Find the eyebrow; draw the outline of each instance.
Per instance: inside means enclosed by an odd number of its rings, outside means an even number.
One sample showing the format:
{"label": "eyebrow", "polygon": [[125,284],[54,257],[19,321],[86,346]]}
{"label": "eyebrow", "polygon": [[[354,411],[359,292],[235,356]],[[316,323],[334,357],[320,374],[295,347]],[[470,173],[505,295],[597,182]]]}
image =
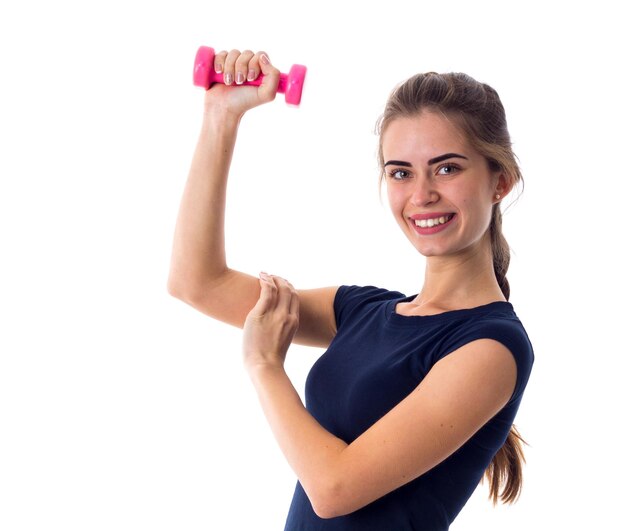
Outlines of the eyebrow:
{"label": "eyebrow", "polygon": [[[433,158],[428,161],[428,165],[437,164],[435,163],[441,162],[450,158],[461,158],[467,160],[469,159],[467,157],[456,153],[446,153]],[[384,163],[384,168],[388,165],[392,165],[406,167],[412,167],[412,164],[409,162],[397,160],[390,160]]]}

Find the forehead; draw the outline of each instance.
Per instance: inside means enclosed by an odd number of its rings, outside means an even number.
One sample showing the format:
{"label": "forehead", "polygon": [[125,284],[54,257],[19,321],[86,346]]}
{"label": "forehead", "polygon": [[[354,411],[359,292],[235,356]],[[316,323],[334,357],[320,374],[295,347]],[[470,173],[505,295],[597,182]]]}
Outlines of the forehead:
{"label": "forehead", "polygon": [[423,112],[416,116],[396,118],[388,124],[381,140],[384,158],[401,158],[399,157],[418,159],[423,158],[428,159],[443,153],[456,152],[469,156],[475,154],[461,129],[451,120],[442,114],[431,112]]}

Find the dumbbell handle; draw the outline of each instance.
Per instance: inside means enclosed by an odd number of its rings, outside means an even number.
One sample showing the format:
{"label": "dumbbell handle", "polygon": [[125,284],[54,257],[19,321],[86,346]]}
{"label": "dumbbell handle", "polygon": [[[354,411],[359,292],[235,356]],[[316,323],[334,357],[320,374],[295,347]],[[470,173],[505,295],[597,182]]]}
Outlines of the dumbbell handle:
{"label": "dumbbell handle", "polygon": [[[278,85],[277,92],[283,94],[286,92],[287,85],[288,81],[288,74],[280,73],[279,83]],[[260,86],[262,83],[264,77],[261,73],[255,80],[249,81],[247,80],[240,84],[232,84],[238,86],[245,85],[256,86]],[[223,73],[217,73],[213,71],[210,78],[210,85],[217,83],[224,84]]]}
{"label": "dumbbell handle", "polygon": [[[208,89],[213,83],[224,83],[223,73],[216,73],[214,69],[214,59],[215,53],[213,48],[202,46],[197,51],[194,63],[193,81],[195,85]],[[280,73],[280,77],[277,92],[285,94],[286,103],[297,105],[300,103],[303,85],[306,73],[306,66],[294,64],[290,70],[289,74]],[[242,85],[260,86],[263,80],[263,75],[259,75],[258,78],[252,81],[245,81]]]}

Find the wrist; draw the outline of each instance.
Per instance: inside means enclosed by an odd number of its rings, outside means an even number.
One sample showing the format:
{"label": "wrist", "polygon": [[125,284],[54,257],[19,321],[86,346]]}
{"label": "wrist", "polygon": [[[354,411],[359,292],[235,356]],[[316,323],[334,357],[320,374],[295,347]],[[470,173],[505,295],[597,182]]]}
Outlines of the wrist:
{"label": "wrist", "polygon": [[243,113],[237,113],[219,105],[213,105],[205,108],[203,119],[203,129],[215,130],[216,129],[222,131],[229,130],[236,131],[243,116]]}
{"label": "wrist", "polygon": [[278,376],[287,376],[284,367],[281,363],[264,360],[251,360],[245,362],[245,367],[249,376],[255,385],[263,383],[267,378],[274,378]]}

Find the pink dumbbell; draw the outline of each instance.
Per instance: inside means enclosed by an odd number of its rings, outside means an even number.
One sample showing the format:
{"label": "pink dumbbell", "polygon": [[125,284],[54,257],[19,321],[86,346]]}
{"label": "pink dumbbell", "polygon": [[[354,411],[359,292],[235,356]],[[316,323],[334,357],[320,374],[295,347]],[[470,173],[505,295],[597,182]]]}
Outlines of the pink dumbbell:
{"label": "pink dumbbell", "polygon": [[[223,77],[222,73],[216,73],[214,69],[214,60],[215,52],[213,48],[202,46],[197,51],[194,64],[193,79],[194,85],[208,89],[213,83],[224,83]],[[299,105],[301,98],[304,81],[306,73],[306,67],[302,65],[294,64],[288,74],[281,73],[277,92],[285,94],[285,99],[288,104]],[[243,85],[248,85],[259,86],[264,76],[260,75],[256,80],[243,82]]]}

